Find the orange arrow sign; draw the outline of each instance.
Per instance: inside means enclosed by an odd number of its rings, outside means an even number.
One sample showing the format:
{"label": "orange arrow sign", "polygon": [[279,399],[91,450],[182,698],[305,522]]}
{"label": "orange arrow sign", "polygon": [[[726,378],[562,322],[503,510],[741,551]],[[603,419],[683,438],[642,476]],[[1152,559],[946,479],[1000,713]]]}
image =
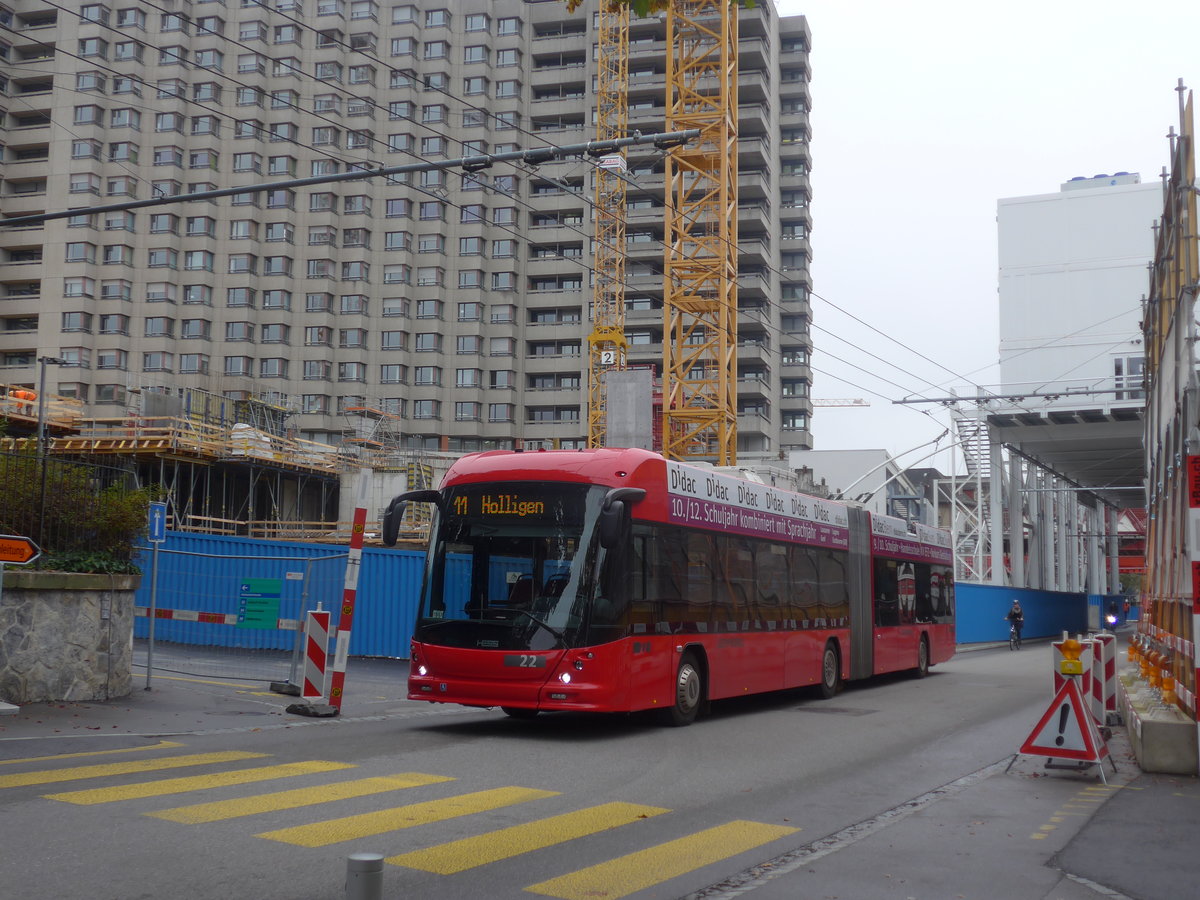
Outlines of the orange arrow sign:
{"label": "orange arrow sign", "polygon": [[40,554],[40,550],[30,538],[21,536],[9,535],[0,535],[0,564],[10,564],[23,565],[34,561]]}

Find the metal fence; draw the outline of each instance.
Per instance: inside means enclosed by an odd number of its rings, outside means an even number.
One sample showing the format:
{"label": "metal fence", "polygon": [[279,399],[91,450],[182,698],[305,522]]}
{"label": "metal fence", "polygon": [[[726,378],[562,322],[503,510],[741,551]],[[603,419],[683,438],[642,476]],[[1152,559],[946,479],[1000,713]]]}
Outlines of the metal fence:
{"label": "metal fence", "polygon": [[6,440],[0,447],[0,533],[30,537],[47,556],[86,552],[104,544],[105,529],[110,526],[114,499],[105,493],[112,490],[129,491],[139,487],[136,473],[132,469],[110,464],[55,455],[40,458],[35,440]]}
{"label": "metal fence", "polygon": [[[153,676],[159,673],[233,679],[249,682],[297,682],[304,614],[320,607],[332,612],[332,626],[338,626],[347,555],[342,547],[168,532],[155,566],[153,549],[142,549],[136,562],[145,573],[135,601],[135,663]],[[353,633],[348,655],[407,658],[424,554],[413,551],[365,549],[359,577]],[[150,639],[151,606],[155,610],[152,654]]]}

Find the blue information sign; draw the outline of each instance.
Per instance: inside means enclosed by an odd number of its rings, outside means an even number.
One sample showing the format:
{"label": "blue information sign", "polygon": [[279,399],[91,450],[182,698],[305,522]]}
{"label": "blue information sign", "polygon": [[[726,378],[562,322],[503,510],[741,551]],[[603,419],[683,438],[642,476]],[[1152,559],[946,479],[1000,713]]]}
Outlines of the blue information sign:
{"label": "blue information sign", "polygon": [[161,543],[165,541],[167,503],[163,502],[149,502],[149,533],[148,540],[152,543]]}

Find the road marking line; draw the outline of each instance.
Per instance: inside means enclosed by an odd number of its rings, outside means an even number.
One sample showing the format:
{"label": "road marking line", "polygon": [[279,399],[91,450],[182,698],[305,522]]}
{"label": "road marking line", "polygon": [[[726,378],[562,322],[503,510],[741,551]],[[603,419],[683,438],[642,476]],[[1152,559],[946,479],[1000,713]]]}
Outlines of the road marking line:
{"label": "road marking line", "polygon": [[300,762],[138,783],[107,788],[88,789],[44,795],[46,799],[52,799],[79,805],[93,805],[238,785],[301,775],[321,773],[357,767],[351,764],[323,761]]}
{"label": "road marking line", "polygon": [[610,900],[620,898],[797,832],[797,828],[738,820],[623,856],[576,872],[527,887],[526,891],[567,900],[595,900],[598,896]]}
{"label": "road marking line", "polygon": [[367,778],[317,787],[289,790],[242,798],[190,805],[144,814],[156,818],[188,824],[199,824],[282,810],[299,808],[337,800],[348,799],[389,791],[455,780],[451,777],[416,773],[406,773],[399,775]]}
{"label": "road marking line", "polygon": [[0,776],[0,788],[48,784],[67,781],[153,771],[265,757],[270,754],[238,751],[227,751],[169,757],[165,759],[136,761],[67,768],[55,770],[44,770],[19,774]]}
{"label": "road marking line", "polygon": [[387,863],[444,875],[452,874],[625,825],[671,811],[663,808],[619,802],[612,802],[431,847],[427,849],[385,858]]}
{"label": "road marking line", "polygon": [[94,751],[84,751],[72,753],[13,759],[0,760],[0,765],[8,765],[20,763],[39,762],[107,755],[122,753],[139,752],[182,747],[182,743],[170,741],[161,741],[156,744],[142,747],[125,748]]}
{"label": "road marking line", "polygon": [[216,680],[209,680],[198,678],[190,678],[155,674],[152,678],[192,683],[214,685],[226,687],[244,688],[249,689],[258,687],[258,685]]}
{"label": "road marking line", "polygon": [[461,795],[441,800],[419,803],[363,814],[261,833],[258,837],[311,848],[324,846],[499,808],[531,800],[557,796],[559,792],[513,787],[506,787]]}
{"label": "road marking line", "polygon": [[1035,833],[1030,835],[1030,838],[1034,840],[1041,840],[1046,838],[1049,836],[1045,833]]}

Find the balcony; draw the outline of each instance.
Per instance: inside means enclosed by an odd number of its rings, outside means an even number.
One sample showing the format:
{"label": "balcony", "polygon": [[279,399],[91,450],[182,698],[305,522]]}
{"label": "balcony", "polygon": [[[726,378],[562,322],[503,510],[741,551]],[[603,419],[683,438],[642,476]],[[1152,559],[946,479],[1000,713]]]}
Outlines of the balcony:
{"label": "balcony", "polygon": [[760,103],[753,104],[743,104],[739,106],[737,128],[739,137],[754,137],[770,133],[770,122],[769,109],[766,104]]}
{"label": "balcony", "polygon": [[739,169],[761,169],[768,164],[772,150],[771,137],[764,135],[754,137],[739,136],[737,144],[737,160]]}
{"label": "balcony", "polygon": [[762,272],[739,272],[738,279],[738,296],[743,300],[765,300],[770,286],[769,276]]}
{"label": "balcony", "polygon": [[739,264],[762,266],[771,263],[771,246],[767,240],[749,237],[744,239],[739,239],[737,244]]}
{"label": "balcony", "polygon": [[738,61],[739,69],[746,70],[764,70],[770,63],[770,47],[768,39],[764,37],[750,36],[740,33],[738,45]]}
{"label": "balcony", "polygon": [[[738,179],[738,195],[740,200],[762,200],[771,195],[769,174],[765,170],[755,171],[739,172]],[[807,185],[807,177],[804,184]]]}

